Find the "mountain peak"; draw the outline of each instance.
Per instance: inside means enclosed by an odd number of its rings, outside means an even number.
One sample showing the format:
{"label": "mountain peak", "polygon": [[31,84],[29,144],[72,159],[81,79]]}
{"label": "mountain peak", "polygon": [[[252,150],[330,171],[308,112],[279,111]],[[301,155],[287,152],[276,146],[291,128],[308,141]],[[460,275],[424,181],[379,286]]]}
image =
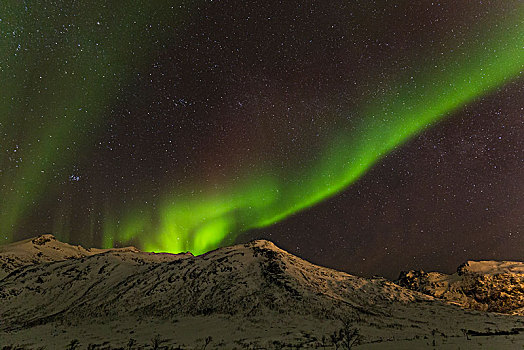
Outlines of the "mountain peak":
{"label": "mountain peak", "polygon": [[271,241],[263,239],[258,239],[249,242],[245,244],[245,246],[256,247],[260,248],[267,249],[284,252],[284,251]]}
{"label": "mountain peak", "polygon": [[57,241],[56,237],[54,235],[47,233],[46,234],[42,234],[36,237],[31,240],[32,243],[38,245],[44,245],[48,242],[53,241]]}

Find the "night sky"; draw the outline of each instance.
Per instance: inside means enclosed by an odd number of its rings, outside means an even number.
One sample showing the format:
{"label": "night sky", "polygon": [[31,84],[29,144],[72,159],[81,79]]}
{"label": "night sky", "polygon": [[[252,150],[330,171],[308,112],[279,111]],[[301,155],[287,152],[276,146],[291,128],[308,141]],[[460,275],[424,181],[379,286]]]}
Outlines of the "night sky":
{"label": "night sky", "polygon": [[521,0],[489,1],[138,1],[123,5],[114,1],[7,1],[0,3],[0,237],[6,243],[48,232],[69,243],[105,247],[133,245],[145,250],[202,253],[224,245],[259,238],[270,239],[283,248],[312,262],[361,275],[384,275],[393,279],[403,269],[418,268],[450,272],[466,259],[524,259],[524,4]]}

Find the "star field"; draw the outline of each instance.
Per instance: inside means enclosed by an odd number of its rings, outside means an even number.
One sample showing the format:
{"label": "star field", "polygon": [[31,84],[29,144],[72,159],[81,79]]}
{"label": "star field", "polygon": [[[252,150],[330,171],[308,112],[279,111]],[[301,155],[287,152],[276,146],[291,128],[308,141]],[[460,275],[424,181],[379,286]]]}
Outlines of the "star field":
{"label": "star field", "polygon": [[268,238],[287,249],[317,263],[361,274],[393,274],[405,268],[449,269],[466,259],[517,259],[523,255],[524,113],[522,69],[524,65],[522,16],[524,9],[520,1],[471,1],[463,4],[450,1],[313,1],[309,3],[220,1],[180,1],[140,2],[125,8],[103,0],[88,3],[64,2],[33,3],[8,1],[0,6],[1,46],[7,48],[0,58],[0,233],[6,243],[48,231],[69,242],[108,247],[132,244],[146,250],[202,253],[219,246],[256,238]]}

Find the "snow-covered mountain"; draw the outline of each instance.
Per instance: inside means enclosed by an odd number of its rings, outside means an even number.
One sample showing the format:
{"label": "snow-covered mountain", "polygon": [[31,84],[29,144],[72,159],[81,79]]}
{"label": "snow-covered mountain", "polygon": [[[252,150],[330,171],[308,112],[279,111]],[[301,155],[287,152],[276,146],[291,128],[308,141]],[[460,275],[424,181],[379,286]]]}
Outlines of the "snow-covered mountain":
{"label": "snow-covered mountain", "polygon": [[3,273],[0,277],[0,344],[23,344],[36,347],[43,345],[53,348],[62,347],[77,338],[83,345],[103,344],[122,347],[133,339],[143,345],[154,339],[185,348],[202,348],[206,341],[211,343],[207,348],[241,349],[250,347],[281,348],[286,345],[310,348],[334,345],[330,335],[347,325],[359,329],[361,348],[418,348],[435,344],[460,344],[468,341],[468,334],[492,335],[490,341],[508,345],[516,341],[524,341],[524,318],[464,310],[381,278],[367,279],[311,264],[278,248],[271,242],[262,240],[219,249],[197,257],[190,254],[160,254],[140,252],[135,248],[102,250],[86,249],[59,242],[49,234],[38,238],[2,247],[0,251],[0,262]]}
{"label": "snow-covered mountain", "polygon": [[401,273],[398,281],[399,285],[451,302],[466,308],[519,315],[524,316],[524,262],[498,261],[469,261],[459,266],[455,274],[449,275],[437,272],[412,271]]}
{"label": "snow-covered mountain", "polygon": [[[134,256],[139,256],[142,260],[154,262],[158,262],[172,260],[174,255],[177,258],[185,255],[161,254],[157,254],[142,252],[134,247],[103,249],[92,248],[86,249],[80,246],[75,246],[58,241],[52,234],[44,234],[34,238],[25,240],[2,246],[0,246],[0,280],[5,277],[11,272],[21,267],[29,265],[33,265],[41,263],[61,261],[65,260],[82,258],[99,254],[106,253],[114,254],[119,253],[133,253]],[[192,256],[189,252],[184,256]]]}

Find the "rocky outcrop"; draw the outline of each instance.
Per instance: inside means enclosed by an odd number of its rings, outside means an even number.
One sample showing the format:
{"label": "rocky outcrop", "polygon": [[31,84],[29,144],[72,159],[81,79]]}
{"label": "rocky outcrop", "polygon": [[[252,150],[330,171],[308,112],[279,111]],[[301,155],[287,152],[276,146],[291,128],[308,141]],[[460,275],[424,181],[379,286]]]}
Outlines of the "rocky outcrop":
{"label": "rocky outcrop", "polygon": [[520,315],[524,315],[524,263],[520,262],[476,261],[468,261],[460,266],[455,274],[449,275],[436,272],[427,272],[413,270],[401,273],[397,282],[401,286],[459,305],[463,307],[477,310]]}

